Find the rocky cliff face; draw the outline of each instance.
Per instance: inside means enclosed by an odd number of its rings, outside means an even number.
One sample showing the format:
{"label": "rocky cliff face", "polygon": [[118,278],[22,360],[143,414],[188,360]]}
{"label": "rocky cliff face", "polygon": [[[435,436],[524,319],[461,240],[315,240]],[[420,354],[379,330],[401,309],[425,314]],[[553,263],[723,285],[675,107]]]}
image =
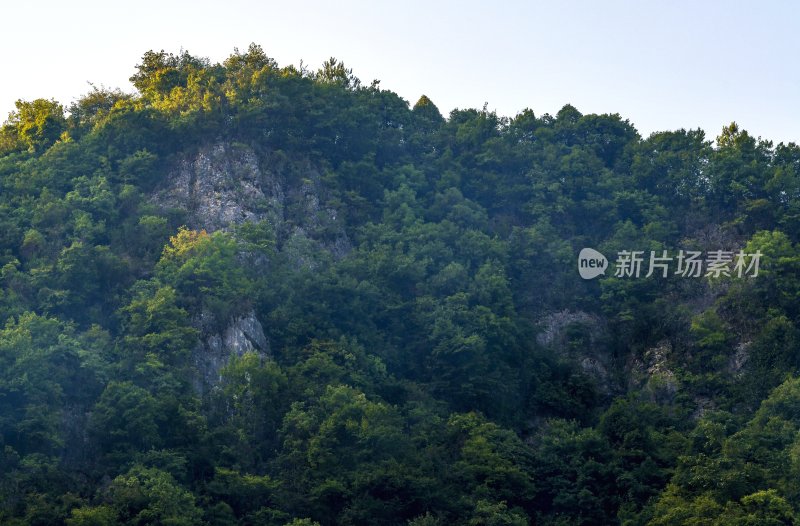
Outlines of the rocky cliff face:
{"label": "rocky cliff face", "polygon": [[218,143],[181,157],[151,200],[163,210],[177,209],[185,212],[188,227],[210,231],[227,230],[240,223],[267,221],[274,229],[280,247],[308,245],[306,257],[322,250],[340,258],[352,248],[337,210],[324,206],[325,194],[319,169],[306,160],[289,159],[281,153],[268,154],[259,158],[252,148],[242,144]]}
{"label": "rocky cliff face", "polygon": [[192,357],[195,367],[194,385],[196,390],[202,393],[218,384],[221,379],[221,370],[234,355],[239,356],[249,352],[254,352],[264,357],[270,356],[270,346],[262,325],[257,318],[255,311],[251,311],[246,314],[232,319],[227,327],[222,332],[215,332],[207,326],[208,316],[201,316],[199,320],[195,320],[195,324],[199,326],[203,335],[201,342],[194,351]]}
{"label": "rocky cliff face", "polygon": [[169,173],[165,187],[161,188],[153,200],[163,208],[175,208],[187,211],[188,226],[192,228],[203,228],[209,231],[224,229],[240,222],[270,220],[275,224],[282,213],[284,197],[273,175],[261,169],[252,150],[245,148],[234,148],[226,144],[217,144],[180,160],[174,170]]}
{"label": "rocky cliff face", "polygon": [[629,390],[635,389],[640,390],[647,394],[652,401],[662,404],[672,403],[679,389],[677,376],[669,365],[672,360],[673,346],[669,341],[664,340],[651,347],[647,348],[641,356],[629,355],[627,361],[625,369]]}
{"label": "rocky cliff face", "polygon": [[537,336],[537,343],[564,358],[578,365],[584,374],[593,380],[600,394],[606,396],[623,393],[634,389],[643,391],[654,401],[660,403],[669,403],[676,395],[679,387],[676,377],[669,364],[673,350],[670,342],[663,341],[639,354],[630,353],[626,356],[616,357],[612,356],[608,343],[608,330],[602,317],[579,311],[557,311],[544,316],[538,323],[540,331]]}
{"label": "rocky cliff face", "polygon": [[[183,212],[187,227],[209,231],[230,230],[245,222],[267,222],[274,231],[278,247],[298,266],[314,267],[321,258],[340,258],[352,249],[340,216],[336,210],[326,206],[320,171],[308,161],[287,158],[280,153],[258,156],[253,149],[245,145],[229,143],[218,143],[200,149],[179,159],[151,198],[152,202],[164,211],[177,210]],[[195,350],[193,358],[196,367],[195,388],[202,393],[217,384],[220,378],[220,371],[232,356],[252,351],[268,357],[270,351],[269,340],[255,312],[251,311],[245,315],[222,323],[209,319],[208,313],[196,313],[194,323],[201,333],[201,345]],[[226,324],[226,328],[220,332],[213,328]]]}

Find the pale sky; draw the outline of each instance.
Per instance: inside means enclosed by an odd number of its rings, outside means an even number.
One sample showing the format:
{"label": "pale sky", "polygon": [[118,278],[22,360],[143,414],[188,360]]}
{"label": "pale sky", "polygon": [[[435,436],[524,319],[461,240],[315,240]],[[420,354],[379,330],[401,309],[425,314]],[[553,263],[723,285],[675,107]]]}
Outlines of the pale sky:
{"label": "pale sky", "polygon": [[585,113],[617,113],[630,120],[644,137],[654,131],[701,127],[712,140],[726,124],[735,120],[751,134],[776,141],[800,143],[800,4],[792,1],[741,2],[737,1],[517,1],[499,2],[415,0],[405,2],[294,0],[256,2],[243,0],[177,2],[145,0],[127,2],[43,0],[0,3],[0,67],[0,120],[4,120],[16,99],[54,98],[66,105],[89,90],[89,84],[133,91],[128,80],[145,50],[187,51],[215,62],[223,61],[236,47],[244,51],[254,41],[282,66],[302,62],[314,70],[331,55],[343,60],[366,85],[374,79],[413,104],[422,93],[428,95],[446,116],[452,108],[482,107],[485,102],[500,115],[512,116],[527,107],[538,115],[557,112],[567,102]]}

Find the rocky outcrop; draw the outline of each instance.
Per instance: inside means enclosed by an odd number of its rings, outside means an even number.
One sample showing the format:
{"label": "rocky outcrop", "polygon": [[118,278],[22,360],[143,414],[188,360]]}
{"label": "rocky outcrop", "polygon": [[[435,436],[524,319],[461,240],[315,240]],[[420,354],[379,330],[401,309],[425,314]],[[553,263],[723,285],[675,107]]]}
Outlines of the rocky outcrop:
{"label": "rocky outcrop", "polygon": [[647,393],[652,401],[662,404],[672,403],[679,389],[679,385],[677,377],[670,367],[669,363],[673,350],[672,345],[669,341],[665,340],[652,347],[646,349],[641,357],[631,356],[626,368],[629,385],[628,389],[640,389]]}
{"label": "rocky outcrop", "polygon": [[750,353],[750,347],[753,342],[747,341],[745,342],[739,342],[735,347],[735,351],[731,356],[727,368],[727,372],[738,379],[743,376],[745,367],[749,359]]}
{"label": "rocky outcrop", "polygon": [[338,211],[326,205],[320,171],[307,160],[293,160],[280,153],[266,154],[260,157],[249,146],[235,143],[218,143],[198,150],[181,158],[166,176],[162,185],[153,195],[151,201],[164,211],[177,210],[185,214],[187,227],[209,231],[229,230],[242,223],[267,221],[274,230],[279,247],[289,247],[298,265],[312,265],[321,257],[340,258],[350,251],[351,245],[344,228],[344,223]]}
{"label": "rocky outcrop", "polygon": [[240,356],[249,352],[254,352],[264,357],[271,356],[270,346],[262,326],[257,318],[254,311],[250,311],[246,315],[235,318],[230,323],[223,331],[212,333],[208,326],[213,326],[207,315],[196,321],[205,337],[193,352],[193,358],[195,373],[194,384],[197,391],[201,393],[205,392],[217,385],[221,379],[221,370],[228,362],[232,356]]}
{"label": "rocky outcrop", "polygon": [[626,357],[614,359],[608,345],[608,332],[602,317],[579,311],[560,311],[551,313],[539,320],[538,325],[540,330],[537,336],[537,343],[553,351],[563,358],[576,364],[584,374],[593,380],[600,394],[608,396],[632,390],[640,390],[648,394],[653,402],[666,404],[673,401],[679,389],[679,381],[670,367],[670,360],[672,356],[672,344],[665,340],[652,347],[645,349],[643,353],[631,353]]}
{"label": "rocky outcrop", "polygon": [[222,143],[199,151],[194,156],[181,159],[167,177],[165,186],[154,195],[154,202],[164,208],[176,208],[186,211],[190,227],[213,231],[228,228],[232,225],[246,221],[260,221],[266,219],[275,222],[280,218],[283,199],[280,189],[276,186],[274,177],[262,170],[253,151],[248,148],[234,148]]}

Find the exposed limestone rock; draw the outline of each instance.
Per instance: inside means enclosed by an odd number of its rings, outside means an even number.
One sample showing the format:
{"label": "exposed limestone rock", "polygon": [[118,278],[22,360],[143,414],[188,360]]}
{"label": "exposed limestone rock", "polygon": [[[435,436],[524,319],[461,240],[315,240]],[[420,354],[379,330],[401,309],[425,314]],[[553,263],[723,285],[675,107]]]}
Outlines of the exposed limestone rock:
{"label": "exposed limestone rock", "polygon": [[[291,161],[281,154],[277,154],[272,158],[260,159],[248,145],[220,143],[202,149],[178,161],[174,169],[165,178],[165,184],[152,195],[152,202],[164,210],[177,209],[185,211],[187,227],[209,231],[227,230],[240,223],[266,221],[273,227],[280,247],[287,245],[292,247],[303,246],[303,252],[297,256],[298,265],[311,264],[319,257],[329,254],[337,259],[345,255],[352,249],[340,214],[334,209],[324,206],[324,192],[319,171],[307,161]],[[296,243],[294,237],[299,237],[302,242]]]}
{"label": "exposed limestone rock", "polygon": [[631,356],[627,369],[628,369],[629,389],[643,389],[649,393],[651,399],[657,403],[669,403],[674,399],[679,387],[676,375],[669,367],[669,358],[672,352],[672,344],[665,339],[653,347],[647,349],[641,358]]}
{"label": "exposed limestone rock", "polygon": [[730,358],[728,365],[728,372],[736,377],[740,377],[744,374],[743,370],[749,358],[749,349],[752,342],[741,342],[736,345],[734,354]]}
{"label": "exposed limestone rock", "polygon": [[[193,353],[193,359],[196,373],[195,382],[195,389],[199,392],[204,392],[218,384],[221,378],[220,374],[222,369],[228,362],[233,355],[240,356],[249,352],[254,352],[265,357],[271,355],[270,347],[262,326],[256,317],[253,310],[245,315],[235,318],[222,332],[209,334]],[[211,324],[210,316],[206,314],[199,319],[197,324],[201,327],[202,334],[208,334],[208,328]]]}
{"label": "exposed limestone rock", "polygon": [[167,177],[167,186],[156,193],[153,201],[165,208],[177,208],[186,210],[190,228],[202,228],[208,231],[220,230],[245,221],[271,220],[274,224],[282,214],[283,196],[274,176],[268,172],[262,172],[255,154],[248,148],[219,144],[209,148],[202,149],[190,158],[182,159]]}

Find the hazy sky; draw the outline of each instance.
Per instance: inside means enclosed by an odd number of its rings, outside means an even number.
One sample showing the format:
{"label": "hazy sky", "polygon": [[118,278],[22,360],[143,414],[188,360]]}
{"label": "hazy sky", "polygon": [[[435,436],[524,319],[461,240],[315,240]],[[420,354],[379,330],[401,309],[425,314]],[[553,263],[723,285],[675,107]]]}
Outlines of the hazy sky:
{"label": "hazy sky", "polygon": [[584,113],[618,113],[632,122],[643,135],[659,130],[702,127],[712,139],[733,119],[754,135],[778,141],[800,142],[800,2],[669,1],[651,2],[619,1],[526,2],[414,1],[409,2],[293,0],[259,2],[240,0],[179,2],[143,0],[126,1],[35,1],[0,3],[0,67],[0,120],[4,120],[16,99],[54,98],[66,104],[88,91],[88,83],[133,91],[128,81],[143,53],[149,49],[177,52],[182,48],[216,62],[224,60],[236,47],[243,50],[254,41],[282,65],[305,63],[314,70],[331,55],[343,60],[365,84],[380,78],[382,88],[393,90],[412,103],[426,93],[445,115],[454,108],[480,107],[485,103],[500,114],[512,116],[528,106],[538,115],[555,112],[568,102]]}

